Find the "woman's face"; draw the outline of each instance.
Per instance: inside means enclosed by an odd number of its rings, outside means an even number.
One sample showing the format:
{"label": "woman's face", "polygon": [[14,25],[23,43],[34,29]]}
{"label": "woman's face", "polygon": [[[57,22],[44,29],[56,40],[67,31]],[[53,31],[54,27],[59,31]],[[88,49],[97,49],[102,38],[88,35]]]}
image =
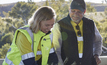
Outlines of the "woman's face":
{"label": "woman's face", "polygon": [[54,24],[54,20],[55,21],[53,17],[51,20],[41,21],[40,26],[40,30],[45,33],[48,33],[50,31]]}

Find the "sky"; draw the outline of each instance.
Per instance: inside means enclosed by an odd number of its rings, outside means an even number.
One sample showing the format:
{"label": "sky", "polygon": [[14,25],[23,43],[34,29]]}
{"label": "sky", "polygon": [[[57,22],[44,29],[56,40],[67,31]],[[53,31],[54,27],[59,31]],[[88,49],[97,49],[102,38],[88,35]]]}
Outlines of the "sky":
{"label": "sky", "polygon": [[[0,4],[4,4],[13,3],[21,1],[23,1],[27,2],[29,0],[0,0]],[[90,2],[99,3],[103,3],[101,2],[105,0],[85,0],[85,2]],[[32,0],[35,2],[43,1],[45,0]]]}

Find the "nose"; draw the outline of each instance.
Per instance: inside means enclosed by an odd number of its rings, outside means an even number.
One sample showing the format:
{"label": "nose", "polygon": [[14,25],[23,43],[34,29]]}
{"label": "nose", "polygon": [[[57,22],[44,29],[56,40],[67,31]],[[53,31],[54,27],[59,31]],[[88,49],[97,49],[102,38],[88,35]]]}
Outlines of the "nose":
{"label": "nose", "polygon": [[77,10],[76,12],[74,12],[75,15],[79,15],[78,14]]}

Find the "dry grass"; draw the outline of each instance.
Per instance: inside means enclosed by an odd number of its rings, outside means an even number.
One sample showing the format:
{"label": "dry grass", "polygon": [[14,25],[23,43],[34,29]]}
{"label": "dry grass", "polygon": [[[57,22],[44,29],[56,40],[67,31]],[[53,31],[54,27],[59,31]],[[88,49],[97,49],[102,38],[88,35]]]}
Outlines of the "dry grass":
{"label": "dry grass", "polygon": [[106,18],[105,14],[103,13],[105,12],[94,12],[90,13],[85,13],[85,17],[87,17],[91,19],[96,19],[94,20],[100,21]]}

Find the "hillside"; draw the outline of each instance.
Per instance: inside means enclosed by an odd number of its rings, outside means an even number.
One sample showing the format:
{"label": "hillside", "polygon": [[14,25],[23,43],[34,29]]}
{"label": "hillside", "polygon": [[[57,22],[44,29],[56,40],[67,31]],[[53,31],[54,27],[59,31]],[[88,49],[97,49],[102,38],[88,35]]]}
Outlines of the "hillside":
{"label": "hillside", "polygon": [[104,10],[107,6],[107,4],[97,3],[91,3],[91,7],[92,5],[96,10],[98,12],[104,12]]}
{"label": "hillside", "polygon": [[0,7],[0,16],[3,17],[4,17],[3,13],[1,12],[5,11],[6,12],[11,11],[11,9],[15,4],[16,3],[12,3],[8,4],[1,4]]}
{"label": "hillside", "polygon": [[94,12],[90,13],[85,13],[85,17],[92,18],[95,20],[100,21],[106,18],[104,12]]}
{"label": "hillside", "polygon": [[[8,4],[0,4],[0,16],[3,17],[4,17],[3,13],[1,12],[5,11],[6,12],[11,11],[11,8],[16,4],[14,3],[10,3]],[[95,7],[96,11],[99,12],[104,12],[104,10],[107,6],[107,4],[96,3],[92,3],[88,2],[89,3],[94,7]],[[44,3],[45,2],[36,2],[37,5],[40,5]]]}

